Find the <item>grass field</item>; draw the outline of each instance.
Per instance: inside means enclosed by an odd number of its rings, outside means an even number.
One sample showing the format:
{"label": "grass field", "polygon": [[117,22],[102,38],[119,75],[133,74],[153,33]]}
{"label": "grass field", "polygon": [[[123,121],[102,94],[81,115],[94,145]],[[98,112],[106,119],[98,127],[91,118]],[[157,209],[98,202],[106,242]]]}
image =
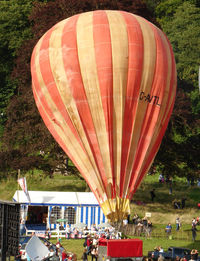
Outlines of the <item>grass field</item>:
{"label": "grass field", "polygon": [[[137,237],[143,240],[143,255],[147,255],[148,251],[149,251],[153,250],[155,246],[161,246],[165,249],[163,250],[167,250],[169,246],[185,247],[191,249],[193,249],[194,248],[199,250],[200,252],[200,236],[198,236],[198,240],[193,243],[192,240],[179,240],[175,239],[169,240],[165,238],[153,238],[147,239],[143,237]],[[84,248],[83,245],[84,240],[80,239],[75,240],[75,239],[68,240],[64,239],[61,242],[63,246],[64,246],[66,250],[77,254],[77,260],[81,260],[81,258],[83,251]],[[52,242],[56,242],[55,238]],[[91,260],[90,257],[89,260]]]}
{"label": "grass field", "polygon": [[[200,202],[200,188],[196,186],[188,186],[186,179],[177,178],[173,180],[173,187],[172,194],[169,194],[169,187],[165,184],[160,184],[158,181],[158,175],[147,176],[134,196],[131,205],[131,219],[134,213],[136,213],[141,217],[144,217],[146,212],[151,212],[151,219],[154,228],[152,233],[152,237],[148,239],[141,237],[143,241],[143,253],[145,255],[156,246],[161,245],[165,250],[170,246],[188,247],[189,249],[195,248],[200,251],[200,226],[197,235],[197,239],[195,243],[192,242],[191,229],[191,221],[193,217],[200,216],[200,211],[197,207],[197,203]],[[40,172],[36,171],[35,172],[26,174],[27,182],[29,190],[50,191],[86,191],[86,185],[85,181],[76,177],[72,176],[55,175],[53,179],[43,176]],[[8,177],[7,180],[1,180],[0,187],[0,200],[11,200],[16,190],[18,189],[17,180]],[[63,246],[69,251],[76,253],[78,257],[79,261],[83,251],[83,240],[75,240],[73,239],[69,240],[63,239],[62,242]],[[184,197],[187,199],[185,209],[174,209],[172,202],[175,200],[180,200]],[[170,222],[173,227],[173,239],[171,240],[166,238],[164,231],[165,225]],[[181,220],[182,226],[179,232],[175,232],[175,220],[178,215]],[[154,187],[155,189],[156,197],[155,202],[151,203],[150,192]]]}

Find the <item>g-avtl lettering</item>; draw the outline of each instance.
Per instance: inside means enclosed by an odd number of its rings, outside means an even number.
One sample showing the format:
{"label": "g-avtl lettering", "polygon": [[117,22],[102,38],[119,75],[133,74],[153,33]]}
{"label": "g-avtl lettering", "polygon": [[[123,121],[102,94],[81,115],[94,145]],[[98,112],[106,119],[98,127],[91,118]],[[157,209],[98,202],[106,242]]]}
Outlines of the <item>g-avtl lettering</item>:
{"label": "g-avtl lettering", "polygon": [[142,100],[147,101],[145,102],[151,103],[158,106],[161,106],[161,104],[159,104],[159,96],[155,96],[148,94],[144,94],[146,93],[142,91],[140,94],[139,99]]}

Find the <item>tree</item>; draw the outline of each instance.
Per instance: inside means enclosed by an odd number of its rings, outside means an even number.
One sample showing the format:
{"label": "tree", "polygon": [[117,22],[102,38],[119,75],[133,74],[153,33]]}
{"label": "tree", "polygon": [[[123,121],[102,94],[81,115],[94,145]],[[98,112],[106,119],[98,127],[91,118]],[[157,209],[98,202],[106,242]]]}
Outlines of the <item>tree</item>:
{"label": "tree", "polygon": [[174,52],[177,66],[178,80],[178,90],[173,113],[170,122],[169,127],[157,156],[156,160],[164,165],[166,170],[177,175],[192,175],[198,177],[199,173],[199,165],[198,161],[199,141],[200,130],[199,129],[200,97],[198,93],[198,73],[200,61],[200,29],[199,25],[200,15],[198,4],[198,1],[193,1],[167,0],[161,2],[156,8],[156,15],[161,26],[167,35],[172,45]]}
{"label": "tree", "polygon": [[193,176],[198,178],[200,174],[199,154],[200,134],[196,126],[199,125],[200,121],[195,118],[192,112],[191,107],[191,102],[190,98],[182,89],[178,89],[176,100],[173,113],[166,133],[164,137],[159,151],[156,157],[154,165],[159,165],[163,170],[163,174],[172,176],[176,175],[185,177],[186,176]]}
{"label": "tree", "polygon": [[6,108],[10,99],[15,93],[17,86],[17,82],[11,78],[11,73],[13,69],[14,60],[16,56],[16,51],[21,47],[22,43],[25,39],[30,39],[31,37],[30,22],[29,24],[28,15],[30,14],[32,6],[32,0],[11,0],[9,1],[0,1],[0,63],[0,79],[1,77],[0,86],[0,126],[4,125],[6,118]]}
{"label": "tree", "polygon": [[163,29],[166,33],[173,47],[177,64],[177,69],[179,78],[194,86],[198,86],[198,73],[200,61],[200,25],[199,27],[200,15],[199,8],[187,1],[180,5],[174,10],[173,19],[166,22],[166,16],[163,20],[161,17],[160,22]]}

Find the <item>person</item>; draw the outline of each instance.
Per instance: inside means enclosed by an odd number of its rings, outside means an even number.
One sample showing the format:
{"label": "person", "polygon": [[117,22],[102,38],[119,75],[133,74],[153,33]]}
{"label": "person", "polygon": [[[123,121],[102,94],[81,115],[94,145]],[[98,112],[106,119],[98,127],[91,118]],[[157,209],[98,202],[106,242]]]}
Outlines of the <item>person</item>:
{"label": "person", "polygon": [[192,226],[196,226],[197,222],[195,216],[192,220]]}
{"label": "person", "polygon": [[169,222],[165,229],[167,236],[169,236],[171,234],[172,228],[171,224]]}
{"label": "person", "polygon": [[154,189],[151,191],[150,192],[152,202],[154,202],[154,198],[156,197],[155,193],[155,189]]}
{"label": "person", "polygon": [[164,183],[164,177],[161,173],[159,176],[159,183]]}
{"label": "person", "polygon": [[91,260],[93,261],[93,259],[97,261],[98,253],[98,251],[97,246],[92,245],[91,250],[91,255],[92,259]]}
{"label": "person", "polygon": [[162,254],[159,254],[158,261],[164,261],[164,258]]}
{"label": "person", "polygon": [[196,225],[192,225],[192,240],[195,241],[197,233],[196,234],[197,228],[196,230]]}
{"label": "person", "polygon": [[21,218],[20,221],[20,236],[21,236],[26,233],[25,225],[25,221]]}
{"label": "person", "polygon": [[172,184],[169,184],[169,193],[171,196],[172,192]]}
{"label": "person", "polygon": [[144,226],[147,226],[148,222],[146,215],[144,218],[143,216],[142,222]]}
{"label": "person", "polygon": [[20,243],[18,249],[18,254],[15,256],[14,260],[17,261],[21,261],[21,254],[20,253],[21,245]]}
{"label": "person", "polygon": [[86,243],[87,245],[87,254],[89,255],[91,251],[92,242],[90,234],[89,236],[88,234]]}
{"label": "person", "polygon": [[97,246],[98,244],[98,236],[99,235],[95,234],[92,242],[92,245]]}
{"label": "person", "polygon": [[181,202],[179,200],[175,199],[173,202],[174,209],[180,209],[181,207]]}
{"label": "person", "polygon": [[178,216],[176,219],[176,231],[178,231],[179,230],[181,225],[180,220],[180,218]]}
{"label": "person", "polygon": [[67,224],[66,229],[66,238],[69,239],[70,239],[71,230],[69,224]]}
{"label": "person", "polygon": [[123,226],[126,226],[128,224],[128,220],[126,219],[124,219],[123,222]]}
{"label": "person", "polygon": [[67,259],[67,254],[65,248],[62,252],[62,261],[66,261]]}
{"label": "person", "polygon": [[187,261],[187,259],[184,255],[184,257],[179,260],[181,261]]}
{"label": "person", "polygon": [[82,258],[83,261],[88,261],[87,254],[87,249],[84,249],[83,253]]}
{"label": "person", "polygon": [[45,232],[45,237],[48,241],[50,239],[50,235],[51,235],[49,231],[49,228],[47,228]]}
{"label": "person", "polygon": [[192,249],[191,252],[191,260],[197,260],[198,258],[198,251],[196,249]]}
{"label": "person", "polygon": [[138,222],[137,222],[139,218],[139,216],[135,213],[132,220],[133,222],[133,224],[137,225]]}
{"label": "person", "polygon": [[181,208],[184,209],[185,207],[186,198],[182,198],[181,201]]}
{"label": "person", "polygon": [[60,260],[58,255],[56,254],[54,254],[54,249],[52,248],[50,248],[50,255],[49,260],[52,261],[59,261]]}
{"label": "person", "polygon": [[56,248],[58,248],[58,250],[61,246],[61,238],[59,238],[56,244]]}
{"label": "person", "polygon": [[61,224],[60,223],[59,228],[60,231],[65,230],[63,225]]}

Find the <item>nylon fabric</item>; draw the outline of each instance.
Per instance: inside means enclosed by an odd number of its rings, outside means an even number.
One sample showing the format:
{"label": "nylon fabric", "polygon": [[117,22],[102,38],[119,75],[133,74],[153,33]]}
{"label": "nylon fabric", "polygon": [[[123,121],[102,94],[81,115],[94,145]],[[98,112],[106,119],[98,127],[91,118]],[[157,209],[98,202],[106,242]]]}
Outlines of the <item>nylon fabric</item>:
{"label": "nylon fabric", "polygon": [[110,220],[115,222],[124,219],[130,212],[130,201],[150,167],[159,148],[174,106],[176,91],[176,68],[172,48],[165,34],[155,26],[143,18],[123,11],[99,11],[83,13],[64,20],[52,27],[38,42],[33,51],[31,62],[32,85],[33,93],[38,109],[47,127],[55,139],[74,163],[94,193],[106,217]]}

